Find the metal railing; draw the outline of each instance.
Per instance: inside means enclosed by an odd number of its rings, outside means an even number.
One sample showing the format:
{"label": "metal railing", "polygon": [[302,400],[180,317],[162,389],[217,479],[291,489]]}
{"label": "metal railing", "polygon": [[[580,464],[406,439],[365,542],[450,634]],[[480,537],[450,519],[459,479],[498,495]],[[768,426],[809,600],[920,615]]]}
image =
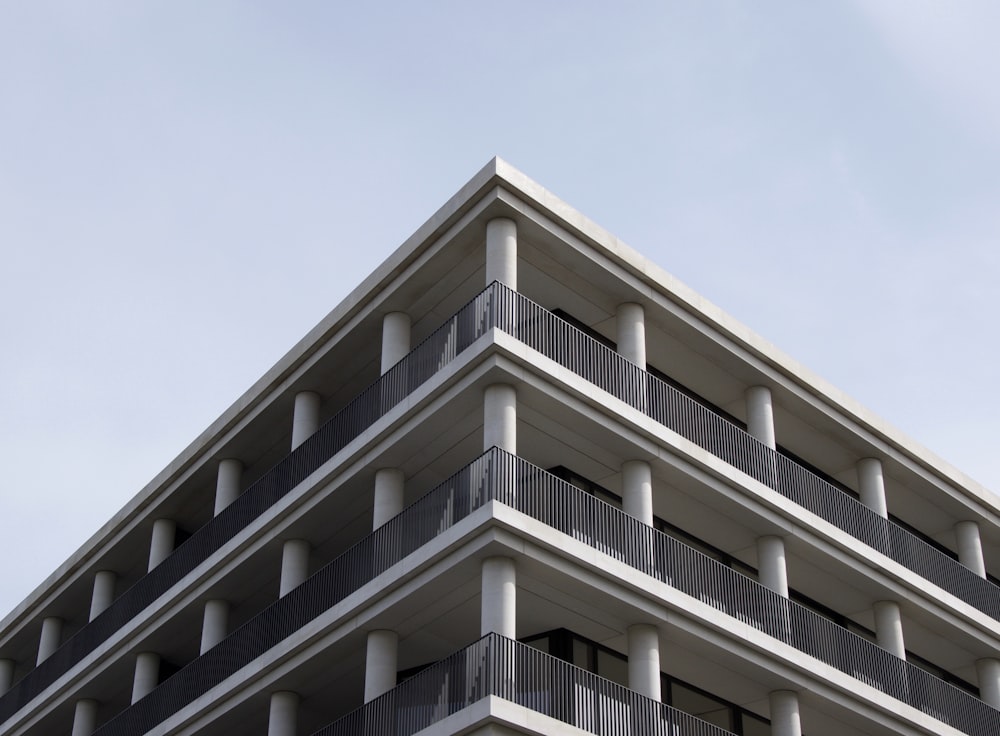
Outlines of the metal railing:
{"label": "metal railing", "polygon": [[428,667],[381,696],[316,732],[312,736],[410,736],[489,696],[495,696],[588,732],[605,736],[728,736],[730,732],[530,647],[494,633]]}

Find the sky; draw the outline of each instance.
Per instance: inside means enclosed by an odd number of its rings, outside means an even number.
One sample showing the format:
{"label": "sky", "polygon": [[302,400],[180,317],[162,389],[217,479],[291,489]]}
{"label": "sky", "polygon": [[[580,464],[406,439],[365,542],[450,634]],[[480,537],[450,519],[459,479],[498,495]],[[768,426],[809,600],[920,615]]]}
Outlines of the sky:
{"label": "sky", "polygon": [[1000,246],[1000,7],[994,0],[689,1],[556,1],[377,3],[133,0],[0,2],[0,592],[0,618],[31,592],[493,156],[500,156],[893,425],[994,491],[1000,492],[1000,400],[997,389]]}

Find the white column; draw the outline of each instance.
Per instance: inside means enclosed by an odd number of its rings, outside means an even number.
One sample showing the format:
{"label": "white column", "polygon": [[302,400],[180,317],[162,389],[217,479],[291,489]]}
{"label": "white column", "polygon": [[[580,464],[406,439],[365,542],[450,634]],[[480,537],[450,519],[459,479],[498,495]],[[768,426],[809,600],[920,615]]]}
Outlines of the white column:
{"label": "white column", "polygon": [[203,654],[224,639],[228,633],[228,623],[230,606],[227,600],[214,599],[206,601],[203,617],[203,623],[200,646],[200,654]]}
{"label": "white column", "polygon": [[151,536],[148,571],[152,570],[170,555],[174,548],[176,533],[176,523],[169,519],[156,519],[154,523]]}
{"label": "white column", "polygon": [[134,676],[131,703],[134,704],[154,690],[159,683],[160,655],[153,652],[142,652],[137,655]]}
{"label": "white column", "polygon": [[954,527],[957,542],[959,561],[965,566],[982,578],[986,577],[985,563],[982,550],[979,525],[974,521],[968,520],[958,522]]}
{"label": "white column", "polygon": [[390,312],[384,316],[382,332],[381,367],[380,371],[383,375],[410,351],[411,336],[411,319],[408,314],[401,312]]}
{"label": "white column", "polygon": [[877,644],[899,658],[906,660],[901,614],[899,606],[895,601],[884,600],[875,602],[874,609],[876,636]]}
{"label": "white column", "polygon": [[887,506],[882,465],[881,460],[874,458],[863,458],[857,462],[856,469],[858,480],[860,501],[865,505],[884,518],[888,518]]}
{"label": "white column", "polygon": [[310,548],[307,541],[294,539],[284,542],[282,553],[282,562],[279,589],[279,597],[282,597],[306,580],[308,573]]}
{"label": "white column", "polygon": [[658,630],[655,626],[647,624],[636,624],[628,627],[628,687],[640,694],[658,701],[661,699],[660,659]]}
{"label": "white column", "polygon": [[91,604],[89,614],[89,621],[93,621],[96,617],[110,606],[114,599],[117,576],[114,572],[105,570],[96,573],[94,579]]}
{"label": "white column", "polygon": [[13,684],[15,666],[15,661],[11,659],[0,659],[0,695],[8,692]]}
{"label": "white column", "polygon": [[747,419],[748,433],[772,449],[776,449],[776,440],[771,393],[767,387],[761,386],[753,386],[746,389],[745,396],[747,411]]}
{"label": "white column", "polygon": [[646,345],[643,307],[636,303],[623,303],[617,307],[617,350],[621,355],[645,370],[646,366]]}
{"label": "white column", "polygon": [[214,509],[214,515],[217,515],[229,505],[240,495],[242,475],[244,468],[243,464],[239,459],[228,458],[220,460],[217,473],[217,482]]}
{"label": "white column", "polygon": [[96,700],[88,699],[81,699],[76,701],[71,736],[90,736],[95,730],[97,725],[98,703]]}
{"label": "white column", "polygon": [[976,661],[977,676],[981,699],[993,708],[1000,709],[1000,660],[992,658],[984,658]]}
{"label": "white column", "polygon": [[300,698],[297,693],[289,691],[281,691],[271,693],[267,736],[296,736],[297,728],[297,717]]}
{"label": "white column", "polygon": [[373,530],[378,528],[402,511],[404,496],[404,475],[402,471],[394,468],[383,468],[376,471],[375,477],[373,515]]}
{"label": "white column", "polygon": [[496,281],[506,285],[513,290],[517,291],[517,230],[515,221],[505,218],[496,218],[487,222],[486,231],[486,285]]}
{"label": "white column", "polygon": [[396,686],[398,646],[398,636],[396,632],[389,630],[374,630],[368,633],[367,642],[364,699],[366,703],[381,695]]}
{"label": "white column", "polygon": [[319,414],[321,398],[317,393],[310,391],[303,391],[296,394],[294,402],[291,449],[294,450],[313,434],[319,428]]}
{"label": "white column", "polygon": [[36,665],[40,664],[59,648],[61,641],[63,624],[63,620],[58,617],[51,616],[43,618],[39,644]]}
{"label": "white column", "polygon": [[481,635],[495,632],[511,639],[516,639],[516,569],[513,559],[506,557],[491,557],[483,560],[482,571],[481,617]]}
{"label": "white column", "polygon": [[783,539],[777,536],[769,535],[758,538],[757,543],[759,582],[766,587],[784,597],[788,598],[788,585],[785,547]]}
{"label": "white column", "polygon": [[653,525],[653,511],[651,469],[648,462],[637,460],[623,462],[622,469],[623,493],[623,510],[630,515],[649,525]]}
{"label": "white column", "polygon": [[779,690],[769,693],[771,717],[771,736],[802,736],[798,696],[795,691]]}
{"label": "white column", "polygon": [[484,451],[496,446],[510,453],[516,453],[516,391],[513,386],[506,384],[493,384],[486,388],[484,394]]}

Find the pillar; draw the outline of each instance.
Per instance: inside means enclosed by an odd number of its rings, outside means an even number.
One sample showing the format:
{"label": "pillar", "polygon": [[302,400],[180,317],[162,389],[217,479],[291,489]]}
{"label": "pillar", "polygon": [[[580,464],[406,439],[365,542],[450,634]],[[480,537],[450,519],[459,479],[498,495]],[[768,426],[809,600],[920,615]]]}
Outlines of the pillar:
{"label": "pillar", "polygon": [[303,391],[296,394],[294,402],[291,449],[294,450],[319,429],[319,412],[321,399],[318,393],[310,391]]}
{"label": "pillar", "polygon": [[767,387],[761,386],[752,386],[747,389],[745,393],[748,433],[772,449],[776,449],[776,441],[771,393]]}
{"label": "pillar", "polygon": [[81,699],[76,701],[71,736],[90,736],[96,729],[97,723],[98,701],[90,699]]}
{"label": "pillar", "polygon": [[378,528],[402,511],[404,496],[404,476],[402,471],[394,468],[383,468],[376,471],[375,478],[373,516],[373,530]]}
{"label": "pillar", "polygon": [[61,643],[63,621],[60,617],[51,616],[43,618],[41,632],[39,642],[36,665],[39,665],[53,653],[58,649]]}
{"label": "pillar", "polygon": [[510,453],[516,453],[516,391],[513,386],[506,384],[493,384],[486,388],[484,394],[484,451],[496,446]]}
{"label": "pillar", "polygon": [[513,559],[506,557],[491,557],[483,560],[482,571],[481,622],[481,635],[495,632],[511,639],[516,639],[516,571]]}
{"label": "pillar", "polygon": [[636,303],[622,303],[617,310],[617,350],[624,357],[645,370],[646,366],[646,345],[643,307]]}
{"label": "pillar", "polygon": [[296,736],[297,728],[297,717],[300,698],[297,693],[289,691],[281,691],[271,693],[267,736]]}
{"label": "pillar", "polygon": [[758,538],[757,543],[759,583],[783,597],[788,598],[788,590],[787,569],[784,540],[777,536],[769,535]]}
{"label": "pillar", "polygon": [[310,546],[305,540],[292,539],[285,542],[283,546],[281,571],[279,589],[279,597],[282,597],[305,581],[308,576]]}
{"label": "pillar", "polygon": [[981,578],[986,578],[985,563],[982,550],[979,525],[974,521],[959,521],[954,527],[958,550],[959,561]]}
{"label": "pillar", "polygon": [[228,633],[228,623],[230,606],[227,600],[213,599],[206,601],[203,617],[203,623],[200,646],[200,654],[203,654],[224,639]]}
{"label": "pillar", "polygon": [[217,515],[234,501],[240,495],[242,475],[244,468],[243,464],[239,459],[228,458],[220,460],[218,467],[214,509],[214,515]]}
{"label": "pillar", "polygon": [[15,668],[15,661],[11,659],[0,659],[0,696],[9,691],[13,683]]}
{"label": "pillar", "polygon": [[637,460],[625,462],[622,466],[623,496],[623,510],[630,515],[649,525],[653,525],[653,513],[651,468],[648,462]]}
{"label": "pillar", "polygon": [[771,736],[802,736],[798,696],[795,691],[779,690],[769,693],[771,724]]}
{"label": "pillar", "polygon": [[148,571],[152,570],[170,555],[174,548],[176,532],[176,523],[169,519],[156,519],[154,523],[151,536]]}
{"label": "pillar", "polygon": [[863,458],[856,463],[860,499],[863,504],[884,518],[888,518],[887,506],[882,465],[881,460],[874,458]]}
{"label": "pillar", "polygon": [[506,218],[494,218],[486,224],[486,285],[496,281],[506,285],[513,290],[517,291],[517,231],[516,224],[513,220]]}
{"label": "pillar", "polygon": [[398,643],[398,636],[396,632],[389,630],[374,630],[368,633],[366,660],[364,702],[368,702],[388,691],[396,686]]}
{"label": "pillar", "polygon": [[660,659],[658,629],[654,626],[647,624],[636,624],[628,627],[628,685],[630,689],[657,701],[661,701]]}
{"label": "pillar", "polygon": [[89,614],[89,621],[93,621],[96,617],[110,606],[114,599],[117,576],[114,572],[105,570],[96,573],[94,579],[91,604]]}
{"label": "pillar", "polygon": [[901,615],[899,605],[894,601],[883,600],[875,602],[874,607],[876,638],[877,644],[899,658],[905,661],[906,657]]}
{"label": "pillar", "polygon": [[993,708],[1000,709],[1000,660],[992,658],[984,658],[976,661],[976,670],[981,699]]}
{"label": "pillar", "polygon": [[159,654],[152,652],[140,652],[136,658],[131,703],[134,704],[154,690],[159,683],[159,674],[161,658]]}
{"label": "pillar", "polygon": [[382,333],[381,366],[380,373],[384,374],[410,351],[411,331],[411,319],[408,314],[401,312],[390,312],[383,317]]}

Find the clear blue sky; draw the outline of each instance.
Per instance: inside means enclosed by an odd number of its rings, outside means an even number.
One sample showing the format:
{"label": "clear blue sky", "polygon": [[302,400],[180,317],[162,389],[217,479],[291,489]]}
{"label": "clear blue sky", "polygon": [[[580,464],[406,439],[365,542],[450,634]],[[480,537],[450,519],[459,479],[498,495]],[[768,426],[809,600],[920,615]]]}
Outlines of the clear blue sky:
{"label": "clear blue sky", "polygon": [[180,451],[494,154],[500,155],[881,416],[994,490],[1000,490],[1000,400],[997,393],[1000,230],[1000,5],[992,0],[881,0],[826,2],[433,2],[415,3],[66,1],[0,2],[0,457],[0,617],[26,595]]}

